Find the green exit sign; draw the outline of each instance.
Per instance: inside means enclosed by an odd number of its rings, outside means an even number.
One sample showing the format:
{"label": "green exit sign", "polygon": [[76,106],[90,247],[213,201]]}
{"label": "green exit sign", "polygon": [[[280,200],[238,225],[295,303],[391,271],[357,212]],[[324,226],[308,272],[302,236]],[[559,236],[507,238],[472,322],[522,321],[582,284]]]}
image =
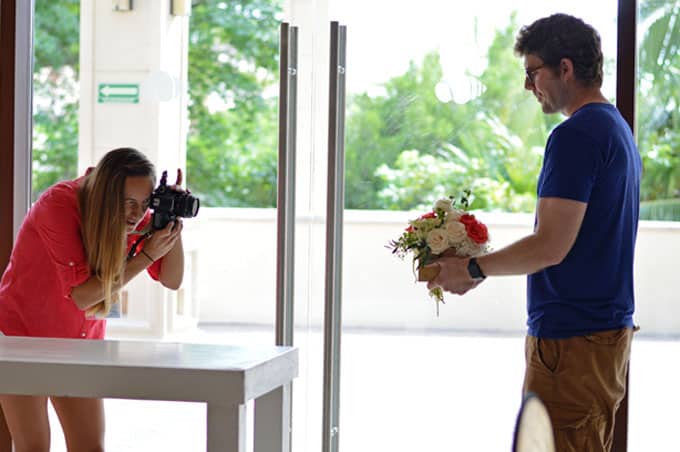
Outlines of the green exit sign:
{"label": "green exit sign", "polygon": [[124,84],[102,83],[98,85],[98,103],[132,103],[134,104],[139,103],[139,84],[129,84],[131,83]]}

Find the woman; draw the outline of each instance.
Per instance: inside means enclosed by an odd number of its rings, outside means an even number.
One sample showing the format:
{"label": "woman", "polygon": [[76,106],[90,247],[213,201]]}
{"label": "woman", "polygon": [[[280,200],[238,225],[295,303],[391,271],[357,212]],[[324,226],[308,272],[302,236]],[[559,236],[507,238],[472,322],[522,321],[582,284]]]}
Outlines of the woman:
{"label": "woman", "polygon": [[[9,263],[0,283],[0,331],[9,336],[104,339],[105,317],[119,298],[119,290],[134,277],[146,269],[151,276],[169,289],[179,289],[183,276],[182,222],[178,220],[157,231],[137,245],[134,253],[127,253],[150,221],[149,200],[155,185],[154,165],[141,153],[128,147],[108,152],[96,166],[81,178],[56,184],[47,190],[30,210],[19,231]],[[49,451],[50,431],[47,410],[47,396],[0,395],[0,403],[16,452],[42,450]],[[61,424],[69,452],[104,450],[104,409],[102,399],[50,397]],[[178,191],[182,173],[178,171],[178,181],[173,188]]]}

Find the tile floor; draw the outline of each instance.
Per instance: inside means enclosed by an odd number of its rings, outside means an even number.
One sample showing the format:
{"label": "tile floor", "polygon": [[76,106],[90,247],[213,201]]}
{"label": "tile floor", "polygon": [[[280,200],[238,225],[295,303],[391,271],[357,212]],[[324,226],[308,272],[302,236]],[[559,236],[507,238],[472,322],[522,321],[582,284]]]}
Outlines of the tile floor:
{"label": "tile floor", "polygon": [[[520,391],[523,369],[523,337],[450,334],[427,335],[352,331],[344,333],[342,345],[341,427],[340,448],[341,452],[500,451],[510,450],[515,418],[520,402]],[[631,374],[629,452],[677,450],[677,408],[680,404],[680,390],[675,389],[680,378],[680,339],[663,340],[641,336],[634,341]],[[205,408],[203,404],[117,400],[107,400],[107,448],[108,452],[139,451],[187,452],[205,450]],[[295,339],[302,351],[300,375],[294,386],[294,424],[293,451],[298,452],[315,452],[321,450],[321,335],[311,332]],[[210,327],[200,329],[191,335],[172,339],[190,342],[226,343],[270,343],[272,333],[235,327],[227,329]],[[63,439],[55,415],[51,412],[53,428],[53,452],[64,452]]]}

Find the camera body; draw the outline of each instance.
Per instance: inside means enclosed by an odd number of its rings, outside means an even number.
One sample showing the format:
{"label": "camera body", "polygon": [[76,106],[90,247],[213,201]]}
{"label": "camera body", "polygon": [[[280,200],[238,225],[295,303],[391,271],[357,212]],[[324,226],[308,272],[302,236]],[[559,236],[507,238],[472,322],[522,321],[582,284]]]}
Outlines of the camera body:
{"label": "camera body", "polygon": [[151,225],[153,230],[157,230],[165,228],[169,222],[173,221],[178,217],[187,218],[196,217],[200,206],[200,200],[188,193],[174,190],[167,186],[167,171],[163,171],[159,185],[152,194],[150,200],[150,206],[153,210]]}

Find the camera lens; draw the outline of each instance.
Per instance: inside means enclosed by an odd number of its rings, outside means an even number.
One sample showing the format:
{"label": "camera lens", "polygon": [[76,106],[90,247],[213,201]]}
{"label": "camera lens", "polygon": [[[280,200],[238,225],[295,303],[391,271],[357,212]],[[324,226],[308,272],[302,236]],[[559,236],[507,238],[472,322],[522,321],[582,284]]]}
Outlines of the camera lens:
{"label": "camera lens", "polygon": [[197,215],[200,206],[200,202],[198,198],[192,197],[191,198],[193,199],[192,206],[192,217]]}
{"label": "camera lens", "polygon": [[178,216],[187,218],[194,217],[197,215],[200,205],[199,199],[195,197],[185,193],[177,197],[175,207],[175,214]]}

